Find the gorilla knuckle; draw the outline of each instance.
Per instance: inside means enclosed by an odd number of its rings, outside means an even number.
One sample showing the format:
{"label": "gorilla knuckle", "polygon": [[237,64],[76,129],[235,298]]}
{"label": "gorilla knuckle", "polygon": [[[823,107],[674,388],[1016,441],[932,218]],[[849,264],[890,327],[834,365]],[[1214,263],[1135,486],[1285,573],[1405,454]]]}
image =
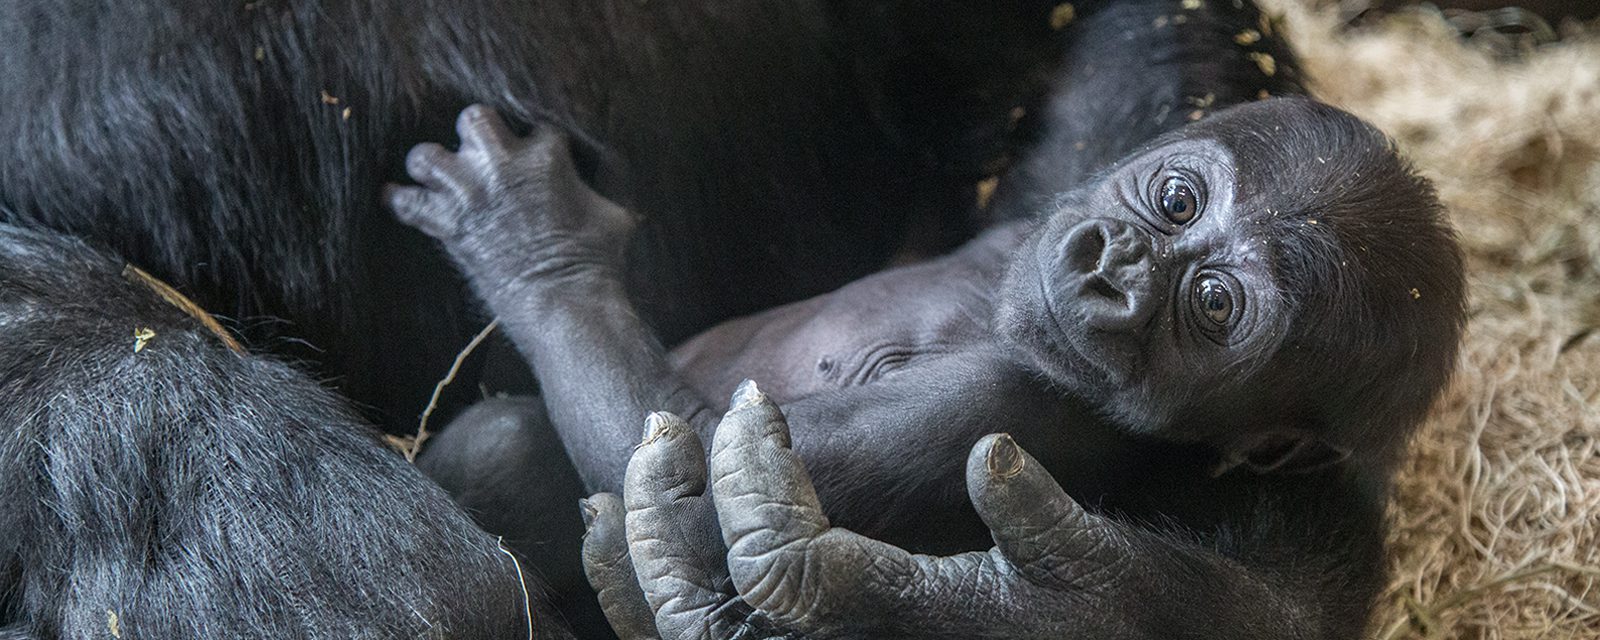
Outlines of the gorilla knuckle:
{"label": "gorilla knuckle", "polygon": [[624,208],[608,201],[598,194],[594,194],[596,198],[601,200],[602,206],[597,213],[597,225],[605,236],[619,238],[627,238],[637,231],[642,222],[641,218]]}
{"label": "gorilla knuckle", "polygon": [[741,598],[763,616],[788,628],[810,632],[817,632],[864,620],[880,613],[862,602],[880,602],[876,595],[904,593],[917,576],[916,569],[864,552],[848,536],[824,536],[815,538],[801,538],[775,544],[765,549],[743,548],[737,560],[729,559],[730,571]]}
{"label": "gorilla knuckle", "polygon": [[458,132],[465,139],[471,138],[474,142],[484,144],[488,146],[499,146],[505,143],[501,134],[505,126],[503,121],[496,110],[484,104],[474,104],[465,108],[460,114],[458,121]]}
{"label": "gorilla knuckle", "polygon": [[388,207],[396,213],[402,220],[415,221],[419,216],[420,211],[427,206],[424,194],[419,188],[391,185],[385,188],[384,199]]}
{"label": "gorilla knuckle", "polygon": [[1121,581],[1130,564],[1121,560],[1122,555],[1108,540],[1088,540],[1071,555],[1067,555],[1064,549],[1053,550],[1021,567],[1021,572],[1030,582],[1043,587],[1059,590],[1068,590],[1080,593],[1091,593],[1109,588]]}
{"label": "gorilla knuckle", "polygon": [[563,174],[569,172],[576,177],[576,169],[572,159],[567,135],[559,129],[551,125],[541,124],[535,130],[520,151],[541,169],[554,174]]}
{"label": "gorilla knuckle", "polygon": [[805,583],[807,542],[802,540],[776,545],[769,548],[754,548],[748,544],[735,544],[729,560],[730,575],[742,598],[751,606],[767,615],[779,620],[790,619],[799,607],[799,586]]}
{"label": "gorilla knuckle", "polygon": [[412,147],[406,156],[405,165],[408,173],[412,178],[421,180],[427,178],[435,171],[451,160],[452,155],[441,146],[435,143],[422,143]]}
{"label": "gorilla knuckle", "polygon": [[465,108],[461,113],[461,122],[475,128],[491,122],[498,118],[498,114],[493,108],[481,103],[475,103]]}
{"label": "gorilla knuckle", "polygon": [[607,541],[592,543],[586,538],[583,548],[583,561],[588,572],[592,575],[598,577],[601,584],[595,585],[603,589],[617,589],[621,586],[612,582],[632,577],[631,557],[627,545],[616,541]]}

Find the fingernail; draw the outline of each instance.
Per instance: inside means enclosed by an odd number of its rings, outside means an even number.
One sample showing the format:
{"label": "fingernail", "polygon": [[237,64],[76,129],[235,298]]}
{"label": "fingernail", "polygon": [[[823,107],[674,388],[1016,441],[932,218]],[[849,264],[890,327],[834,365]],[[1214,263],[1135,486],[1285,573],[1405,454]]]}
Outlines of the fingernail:
{"label": "fingernail", "polygon": [[762,399],[763,395],[756,383],[752,380],[746,379],[737,386],[732,398],[732,407],[738,407],[747,404],[758,402]]}
{"label": "fingernail", "polygon": [[987,456],[987,466],[992,477],[1002,480],[1008,480],[1020,474],[1023,469],[1025,462],[1020,449],[1009,434],[1002,434],[994,439]]}
{"label": "fingernail", "polygon": [[584,524],[586,532],[591,529],[598,514],[597,509],[588,498],[578,500],[580,511]]}
{"label": "fingernail", "polygon": [[665,412],[653,412],[647,416],[644,436],[641,446],[651,443],[662,437],[667,436],[681,420],[671,413]]}

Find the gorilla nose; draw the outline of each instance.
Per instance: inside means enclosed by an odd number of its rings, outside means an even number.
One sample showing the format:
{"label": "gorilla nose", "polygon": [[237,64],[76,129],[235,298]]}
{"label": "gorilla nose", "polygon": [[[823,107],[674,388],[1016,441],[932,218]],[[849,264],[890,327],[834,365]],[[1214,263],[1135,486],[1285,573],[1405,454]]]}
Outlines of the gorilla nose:
{"label": "gorilla nose", "polygon": [[1132,225],[1113,220],[1090,220],[1081,223],[1068,231],[1064,246],[1067,275],[1076,295],[1075,306],[1086,323],[1093,328],[1108,331],[1127,331],[1142,327],[1149,319],[1155,308],[1155,289],[1152,285],[1154,266],[1150,237]]}

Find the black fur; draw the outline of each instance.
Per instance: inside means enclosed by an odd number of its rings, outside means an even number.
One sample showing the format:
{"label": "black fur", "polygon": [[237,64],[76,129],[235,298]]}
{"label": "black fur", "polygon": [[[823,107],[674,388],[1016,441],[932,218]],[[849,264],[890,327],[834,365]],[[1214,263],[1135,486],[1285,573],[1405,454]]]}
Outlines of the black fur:
{"label": "black fur", "polygon": [[[442,139],[447,119],[468,100],[488,101],[521,123],[554,122],[575,138],[590,183],[645,215],[633,252],[633,292],[668,344],[711,321],[830,288],[883,264],[923,208],[946,224],[1007,142],[1010,108],[1036,86],[1053,42],[1067,43],[1069,66],[1049,110],[1033,105],[1019,130],[1039,132],[1031,154],[1001,189],[994,218],[1023,217],[1150,137],[1232,103],[1297,91],[1291,57],[1246,3],[1209,0],[1194,12],[1174,2],[1085,2],[1059,42],[1038,26],[1055,4],[1018,2],[1018,38],[975,59],[939,35],[937,12],[964,26],[957,2],[919,13],[919,3],[653,3],[615,2],[266,2],[242,4],[28,3],[0,18],[0,133],[11,146],[0,165],[1,220],[78,234],[125,253],[232,317],[255,345],[317,361],[350,394],[404,425],[477,320],[429,244],[376,210],[377,183],[396,175],[401,148],[421,139]],[[173,612],[185,605],[246,614],[211,622],[205,632],[251,635],[250,620],[308,619],[300,633],[417,632],[404,595],[453,588],[467,606],[422,613],[457,629],[519,621],[521,603],[493,579],[505,558],[392,456],[378,452],[347,411],[282,365],[236,358],[162,303],[103,284],[116,263],[86,258],[87,274],[13,288],[27,292],[3,319],[32,317],[0,365],[24,394],[0,415],[68,443],[53,477],[40,441],[4,440],[4,531],[22,532],[0,550],[1,635],[97,633],[109,621],[61,596],[65,576],[106,577],[92,589],[136,636],[191,635]],[[1183,526],[1152,526],[1148,549],[1159,555],[1217,551],[1224,560],[1172,564],[1191,578],[1239,559],[1253,571],[1233,584],[1281,586],[1295,619],[1330,628],[1359,619],[1378,579],[1376,502],[1385,476],[1381,466],[1297,490],[1259,480],[1205,481],[1207,453],[1149,445],[1095,449],[1096,427],[1086,427],[1069,458],[1089,480],[1067,487],[1141,523],[1169,518]],[[1316,428],[1366,443],[1386,459],[1405,432],[1381,419],[1418,413],[1444,372],[1396,395],[1331,396]],[[287,564],[217,566],[200,588],[141,591],[129,585],[153,575],[129,550],[165,550],[164,528],[199,517],[191,543]],[[912,480],[870,471],[832,480],[852,516],[892,529],[884,485],[936,506],[954,504],[948,468],[899,463]],[[210,486],[250,485],[217,498],[238,527],[281,535],[273,548],[216,537],[189,488],[199,476]],[[135,509],[118,530],[73,538],[97,520],[57,506],[53,492],[99,481],[69,506],[93,514]],[[974,377],[909,390],[950,403],[950,415],[983,420],[1018,408],[963,405],[957,391]],[[967,432],[932,439],[920,430],[898,435],[925,461],[966,445]],[[1408,333],[1418,351],[1372,365],[1429,368],[1448,355]],[[905,427],[893,394],[862,397],[862,416]],[[41,424],[41,389],[60,389],[73,412]],[[125,317],[147,317],[156,336],[135,359]],[[77,245],[13,232],[16,246],[42,244],[65,258],[86,255]],[[128,403],[129,387],[190,394],[180,403]],[[1429,304],[1451,313],[1448,277],[1418,285]],[[1208,601],[1245,621],[1260,611],[1231,591]],[[435,564],[403,570],[379,558],[418,558],[415,547],[439,548]],[[1191,608],[1149,609],[1164,625],[1182,629]],[[285,528],[284,519],[310,512],[324,528]],[[304,431],[268,439],[256,419]],[[1349,502],[1347,519],[1307,505]],[[1389,283],[1352,279],[1357,290],[1387,293]],[[1353,223],[1349,238],[1367,238],[1382,224]],[[1251,25],[1263,32],[1257,45],[1232,40]],[[226,503],[266,481],[265,498]],[[1350,541],[1339,549],[1307,544],[1327,535]],[[293,348],[297,336],[330,350],[325,354]],[[15,281],[65,273],[59,263]],[[1307,326],[1306,350],[1326,348]],[[288,328],[262,325],[264,315],[293,322]],[[63,569],[97,561],[104,573]],[[82,46],[79,33],[97,33],[99,46]],[[46,256],[17,252],[17,266]],[[939,231],[935,246],[963,235]],[[121,485],[149,494],[106,492]]]}
{"label": "black fur", "polygon": [[[437,487],[375,439],[377,434],[332,393],[283,363],[232,352],[213,334],[145,286],[123,277],[124,263],[74,240],[0,224],[0,419],[0,637],[238,638],[243,637],[376,638],[446,635],[453,637],[517,637],[527,634],[526,605],[516,564]],[[539,637],[567,637],[535,600]],[[135,332],[147,332],[141,349]]]}
{"label": "black fur", "polygon": [[[1032,217],[1057,194],[1087,179],[1116,159],[1161,134],[1232,105],[1262,98],[1303,95],[1298,64],[1287,42],[1250,0],[1206,0],[1193,10],[1174,0],[1120,0],[1079,4],[1076,19],[1065,28],[1063,63],[1052,75],[1052,91],[1029,105],[1019,131],[1030,139],[1022,141],[1018,161],[1003,178],[986,218],[994,221]],[[1264,71],[1265,60],[1270,60],[1271,76]]]}
{"label": "black fur", "polygon": [[[627,0],[405,1],[272,0],[228,3],[28,0],[0,17],[0,140],[0,202],[10,210],[1,220],[70,233],[112,248],[189,293],[204,306],[232,319],[252,345],[310,362],[394,429],[407,429],[458,348],[482,324],[447,267],[423,237],[398,226],[377,207],[380,183],[398,177],[403,150],[424,139],[444,139],[450,118],[470,101],[488,102],[518,122],[555,121],[579,140],[587,171],[605,194],[633,205],[646,221],[632,252],[639,269],[631,286],[644,311],[669,342],[717,320],[830,289],[882,266],[898,248],[917,212],[959,217],[970,197],[971,179],[947,177],[915,132],[933,120],[949,131],[1005,111],[1022,85],[1002,66],[963,76],[1007,87],[1005,92],[975,104],[965,81],[908,97],[881,92],[875,70],[910,71],[908,60],[881,61],[888,48],[859,43],[890,28],[857,15],[855,4],[798,0],[682,3]],[[951,1],[938,9],[958,26],[965,16],[1005,15]],[[1022,42],[997,32],[971,47],[991,42]],[[925,110],[912,118],[904,100]]]}
{"label": "black fur", "polygon": [[[965,238],[974,171],[1002,146],[1009,108],[1038,86],[1055,45],[1045,17],[1053,3],[1023,0],[1003,4],[780,1],[669,3],[628,0],[410,1],[271,0],[225,4],[174,0],[130,4],[98,0],[70,3],[27,0],[0,16],[0,183],[0,222],[76,235],[144,266],[215,312],[252,347],[309,367],[390,430],[407,431],[456,351],[483,321],[432,244],[378,210],[378,187],[398,175],[403,149],[420,140],[442,138],[457,109],[471,101],[488,102],[520,123],[555,122],[578,140],[586,176],[607,194],[646,216],[633,253],[633,294],[656,329],[669,341],[723,318],[826,290],[883,266],[924,211],[935,217],[919,242],[935,249]],[[447,395],[441,418],[481,389],[474,359]],[[335,501],[353,511],[384,503],[378,491]],[[181,378],[195,362],[179,358],[165,375]],[[185,445],[150,434],[150,451]],[[91,403],[101,386],[80,389]]]}
{"label": "black fur", "polygon": [[[1301,418],[1334,439],[1354,446],[1373,463],[1386,468],[1402,453],[1414,425],[1419,425],[1454,369],[1466,315],[1463,260],[1451,226],[1429,182],[1415,173],[1386,135],[1358,119],[1333,117],[1339,110],[1307,100],[1286,101],[1297,111],[1272,132],[1228,130],[1219,135],[1253,140],[1280,150],[1239,158],[1241,173],[1268,177],[1256,191],[1286,195],[1284,207],[1266,213],[1257,234],[1274,240],[1274,271],[1281,276],[1285,292],[1299,293],[1291,302],[1301,323],[1288,329],[1292,339],[1285,349],[1296,362],[1285,365],[1271,392],[1311,408]],[[1276,155],[1315,149],[1342,149],[1345,153],[1312,154],[1311,161],[1299,166],[1273,165],[1263,160]],[[1350,368],[1303,364],[1349,362]],[[1352,377],[1351,368],[1365,373]]]}

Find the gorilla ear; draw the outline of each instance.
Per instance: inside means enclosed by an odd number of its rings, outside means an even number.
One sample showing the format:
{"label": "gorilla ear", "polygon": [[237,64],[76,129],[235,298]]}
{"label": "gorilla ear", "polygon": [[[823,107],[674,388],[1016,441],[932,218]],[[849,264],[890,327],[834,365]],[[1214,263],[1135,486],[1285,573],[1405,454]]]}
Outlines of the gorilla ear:
{"label": "gorilla ear", "polygon": [[1321,470],[1336,465],[1350,456],[1351,450],[1328,442],[1307,431],[1295,429],[1286,429],[1251,435],[1237,440],[1230,449],[1223,451],[1223,459],[1214,472],[1214,476],[1219,476],[1237,467],[1243,467],[1254,473],[1302,474]]}

